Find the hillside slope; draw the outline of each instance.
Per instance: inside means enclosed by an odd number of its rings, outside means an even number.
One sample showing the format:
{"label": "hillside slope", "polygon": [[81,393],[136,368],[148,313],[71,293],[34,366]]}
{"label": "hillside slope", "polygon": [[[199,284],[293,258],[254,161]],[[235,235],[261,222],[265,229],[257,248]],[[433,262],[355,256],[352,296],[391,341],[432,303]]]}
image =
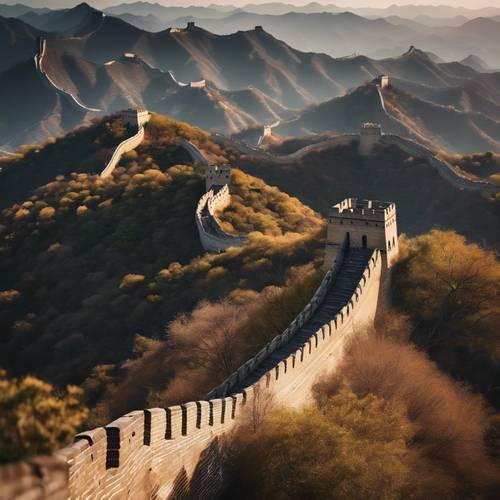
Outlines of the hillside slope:
{"label": "hillside slope", "polygon": [[[376,122],[382,125],[383,132],[409,137],[434,149],[443,149],[454,152],[489,151],[500,151],[500,118],[496,104],[488,106],[489,101],[476,93],[472,94],[470,100],[466,91],[459,89],[437,91],[426,88],[426,92],[419,91],[426,99],[398,88],[396,82],[380,92],[374,84],[365,85],[342,97],[336,98],[308,108],[293,119],[282,123],[274,130],[279,135],[294,136],[331,131],[339,133],[358,133],[363,122]],[[406,85],[406,88],[424,88],[414,85]],[[427,99],[433,99],[444,103],[433,102]],[[456,103],[462,110],[450,104]]]}
{"label": "hillside slope", "polygon": [[33,59],[31,58],[26,61],[18,64],[1,73],[0,74],[0,146],[5,149],[15,149],[18,145],[35,143],[60,134],[86,121],[87,117],[87,111],[79,107],[49,84],[36,68]]}
{"label": "hillside slope", "polygon": [[[130,107],[142,107],[180,119],[209,130],[216,130],[226,133],[233,133],[260,123],[269,123],[292,115],[285,107],[256,88],[233,91],[222,91],[208,81],[200,87],[177,82],[171,74],[151,67],[137,57],[123,56],[118,59],[99,65],[59,49],[51,48],[50,43],[43,56],[43,70],[56,86],[73,95],[86,107],[98,110],[103,114],[111,113]],[[0,110],[0,120],[6,127],[0,130],[0,145],[13,147],[28,142],[43,142],[50,135],[59,135],[90,118],[96,116],[95,112],[87,113],[82,110],[75,110],[75,119],[64,122],[57,121],[57,111],[50,112],[53,106],[52,101],[60,99],[61,93],[51,88],[51,83],[35,70],[31,59],[0,74],[0,92],[5,99],[6,106]],[[36,114],[38,108],[44,108],[44,114]],[[63,101],[72,101],[68,95]],[[34,123],[30,133],[25,132]],[[57,122],[58,127],[48,125]],[[35,109],[35,114],[30,113],[31,108]],[[9,116],[14,116],[14,120],[9,120]],[[35,90],[43,87],[42,91]]]}
{"label": "hillside slope", "polygon": [[248,173],[261,177],[268,183],[276,186],[294,196],[326,216],[333,200],[341,200],[354,194],[358,197],[396,201],[398,209],[398,227],[400,231],[412,235],[419,234],[434,228],[453,229],[469,238],[486,246],[495,247],[500,244],[500,229],[498,222],[500,215],[500,203],[484,197],[480,194],[458,190],[442,179],[435,169],[424,161],[411,157],[395,146],[381,147],[370,157],[359,156],[356,142],[349,146],[326,147],[319,151],[304,155],[299,161],[282,164],[261,158],[257,159],[250,156],[240,156],[228,146],[226,153]]}
{"label": "hillside slope", "polygon": [[0,52],[2,56],[0,59],[0,72],[15,64],[25,60],[34,56],[37,50],[37,37],[44,34],[44,33],[28,24],[17,19],[0,17]]}
{"label": "hillside slope", "polygon": [[[36,373],[56,383],[81,382],[93,372],[104,373],[134,355],[134,346],[148,338],[161,338],[166,324],[180,312],[189,311],[202,299],[218,300],[238,288],[260,291],[264,286],[284,284],[290,268],[311,262],[322,244],[317,234],[323,224],[319,216],[296,200],[256,179],[234,171],[235,203],[225,221],[233,227],[254,233],[246,245],[221,254],[204,254],[200,245],[194,218],[195,207],[204,189],[203,169],[177,164],[175,138],[186,137],[205,147],[214,148],[202,131],[157,115],[148,124],[147,137],[136,151],[127,155],[110,178],[104,179],[77,171],[69,176],[55,178],[23,202],[6,208],[0,215],[0,273],[3,277],[0,298],[0,324],[4,334],[0,340],[0,363],[13,373]],[[49,163],[59,163],[59,171],[72,160],[66,147],[74,137],[60,140],[39,153]],[[78,142],[80,156],[85,157],[85,146],[96,142],[82,136]],[[75,136],[87,133],[82,129]]]}

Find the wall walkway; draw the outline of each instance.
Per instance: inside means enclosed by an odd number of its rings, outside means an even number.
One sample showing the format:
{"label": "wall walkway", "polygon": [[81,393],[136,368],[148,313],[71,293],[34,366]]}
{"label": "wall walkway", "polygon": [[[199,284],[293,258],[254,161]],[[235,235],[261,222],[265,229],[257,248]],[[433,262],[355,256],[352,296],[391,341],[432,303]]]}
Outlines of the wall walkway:
{"label": "wall walkway", "polygon": [[[500,191],[499,187],[487,180],[477,179],[472,179],[462,174],[451,165],[440,159],[429,149],[415,141],[392,134],[382,134],[382,143],[396,145],[408,153],[412,155],[426,159],[438,172],[444,179],[458,189],[495,194]],[[304,147],[289,155],[275,155],[219,134],[213,134],[212,139],[219,144],[228,144],[243,154],[251,155],[258,158],[278,164],[290,164],[301,160],[305,155],[339,145],[349,143],[355,140],[359,141],[359,134],[345,134]]]}
{"label": "wall walkway", "polygon": [[442,177],[456,188],[471,191],[478,191],[488,193],[495,193],[500,191],[500,187],[488,181],[480,179],[473,179],[461,173],[450,164],[440,159],[430,150],[424,146],[412,140],[395,135],[387,134],[382,134],[382,143],[395,145],[412,155],[425,159],[435,168]]}

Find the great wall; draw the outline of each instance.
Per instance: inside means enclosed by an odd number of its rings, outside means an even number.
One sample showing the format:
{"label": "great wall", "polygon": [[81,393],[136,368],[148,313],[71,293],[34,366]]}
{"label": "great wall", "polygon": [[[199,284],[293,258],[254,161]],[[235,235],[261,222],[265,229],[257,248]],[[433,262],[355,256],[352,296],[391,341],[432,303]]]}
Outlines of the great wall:
{"label": "great wall", "polygon": [[[267,401],[291,407],[300,407],[312,402],[311,389],[318,377],[336,368],[350,339],[374,321],[382,282],[398,252],[395,204],[349,198],[334,206],[329,213],[325,260],[326,273],[318,289],[303,310],[282,333],[270,341],[265,347],[207,395],[206,399],[163,408],[152,408],[133,411],[104,426],[78,434],[72,444],[49,457],[38,457],[0,467],[0,500],[22,499],[133,499],[214,498],[224,483],[221,454],[224,441],[236,426],[251,419]],[[230,204],[230,166],[210,166],[198,148],[184,139],[178,139],[177,144],[186,150],[194,162],[207,166],[207,188],[197,204],[195,218],[202,246],[209,251],[219,252],[245,243],[245,237],[232,235],[223,231],[215,214]],[[363,129],[360,135],[343,135],[308,146],[290,155],[278,157],[236,141],[229,142],[241,151],[281,163],[295,162],[308,153],[358,140],[365,155],[379,142],[397,145],[410,154],[426,158],[448,182],[461,189],[488,191],[499,190],[485,182],[463,177],[451,166],[436,157],[434,153],[421,145],[397,136],[370,133],[364,138]],[[124,152],[134,149],[144,139],[144,126],[149,116],[145,110],[126,110],[138,132],[118,146],[101,176],[109,177]],[[224,136],[213,134],[215,141]]]}
{"label": "great wall", "polygon": [[[319,287],[310,301],[284,332],[276,337],[225,381],[210,392],[205,400],[189,402],[176,406],[138,410],[127,414],[105,426],[78,434],[73,444],[49,457],[40,457],[0,467],[0,499],[25,498],[60,500],[65,499],[121,499],[214,498],[224,482],[220,456],[224,438],[240,423],[245,422],[270,400],[274,403],[297,408],[311,402],[311,387],[320,375],[335,369],[350,338],[373,321],[377,307],[382,271],[388,268],[397,251],[388,251],[397,234],[395,204],[348,199],[332,208],[329,218],[325,266],[327,271]],[[207,191],[198,205],[209,204],[213,213],[229,202],[230,166],[207,168]],[[339,228],[339,220],[346,221],[346,226]],[[203,230],[199,235],[203,243]]]}
{"label": "great wall", "polygon": [[145,133],[144,126],[149,120],[150,116],[147,110],[143,109],[128,109],[119,114],[125,125],[133,129],[137,129],[137,133],[121,142],[115,149],[111,158],[108,162],[106,166],[100,174],[100,177],[105,178],[110,176],[121,159],[122,155],[133,150],[143,141]]}
{"label": "great wall", "polygon": [[43,38],[38,39],[39,46],[38,53],[34,57],[35,67],[46,82],[65,98],[68,98],[72,104],[74,104],[78,107],[87,112],[101,113],[101,109],[89,107],[83,104],[79,98],[74,94],[57,85],[44,69],[43,62],[46,52],[47,40]]}

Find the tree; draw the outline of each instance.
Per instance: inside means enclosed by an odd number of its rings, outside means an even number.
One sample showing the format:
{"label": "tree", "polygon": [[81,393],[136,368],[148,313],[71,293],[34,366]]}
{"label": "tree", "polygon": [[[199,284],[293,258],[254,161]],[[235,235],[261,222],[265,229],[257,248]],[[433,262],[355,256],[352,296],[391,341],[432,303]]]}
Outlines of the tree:
{"label": "tree", "polygon": [[409,493],[410,463],[410,453],[406,443],[413,437],[415,429],[406,417],[404,407],[387,403],[371,394],[361,399],[346,388],[337,395],[328,399],[322,406],[308,408],[300,411],[282,410],[277,412],[262,423],[256,433],[242,428],[228,447],[227,464],[230,470],[231,482],[225,498],[302,499],[402,498]]}
{"label": "tree", "polygon": [[11,461],[38,454],[49,453],[58,449],[69,443],[85,422],[88,412],[81,402],[82,390],[75,386],[68,386],[65,391],[57,391],[51,385],[31,376],[27,376],[21,379],[7,379],[5,371],[0,370],[0,461]]}
{"label": "tree", "polygon": [[466,381],[484,394],[493,405],[500,408],[500,392],[498,388],[498,379],[500,372],[500,333],[498,326],[500,319],[500,265],[493,254],[474,244],[468,244],[462,236],[450,231],[434,231],[409,240],[402,239],[400,247],[401,258],[393,271],[394,293],[394,303],[408,315],[415,326],[411,339],[433,357],[441,367],[455,377]]}
{"label": "tree", "polygon": [[488,350],[493,358],[500,358],[498,323],[500,319],[500,305],[498,300],[500,293],[500,265],[493,254],[473,244],[467,244],[464,237],[453,232],[436,230],[408,241],[402,251],[403,257],[395,270],[395,299],[412,317],[419,331],[418,343],[427,348],[445,344],[459,345]]}

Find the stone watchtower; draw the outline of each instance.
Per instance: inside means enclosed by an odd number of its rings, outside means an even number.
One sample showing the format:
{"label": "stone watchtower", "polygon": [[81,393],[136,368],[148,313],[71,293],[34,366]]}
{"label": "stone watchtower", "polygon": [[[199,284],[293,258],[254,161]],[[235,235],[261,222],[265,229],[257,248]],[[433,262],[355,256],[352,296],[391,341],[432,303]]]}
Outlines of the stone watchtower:
{"label": "stone watchtower", "polygon": [[389,76],[384,74],[380,75],[374,80],[375,84],[379,85],[381,89],[384,89],[389,86]]}
{"label": "stone watchtower", "polygon": [[384,202],[372,200],[359,200],[355,198],[348,198],[333,206],[329,211],[327,235],[325,258],[325,267],[331,267],[340,248],[347,237],[350,248],[360,248],[379,249],[382,255],[385,269],[390,268],[398,254],[398,239],[396,217],[396,205],[392,202]]}
{"label": "stone watchtower", "polygon": [[362,124],[360,133],[359,152],[362,155],[367,155],[371,153],[374,147],[381,139],[382,135],[381,128],[381,124],[368,122]]}
{"label": "stone watchtower", "polygon": [[149,113],[146,109],[142,108],[132,109],[131,108],[120,112],[119,116],[123,120],[124,124],[135,128],[139,128],[149,121],[150,117]]}
{"label": "stone watchtower", "polygon": [[213,186],[222,186],[231,184],[231,165],[210,165],[207,167],[206,180],[206,189],[207,193]]}

